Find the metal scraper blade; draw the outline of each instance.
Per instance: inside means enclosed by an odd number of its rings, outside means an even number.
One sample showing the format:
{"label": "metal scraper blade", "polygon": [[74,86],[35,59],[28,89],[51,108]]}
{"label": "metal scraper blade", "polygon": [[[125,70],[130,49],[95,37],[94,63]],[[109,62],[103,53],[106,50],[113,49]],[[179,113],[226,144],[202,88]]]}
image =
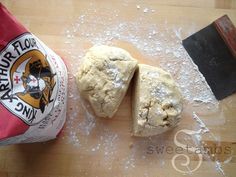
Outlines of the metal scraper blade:
{"label": "metal scraper blade", "polygon": [[202,73],[215,96],[219,100],[223,99],[228,96],[236,92],[236,59],[230,50],[217,30],[214,24],[212,24],[204,28],[198,32],[183,40],[182,43],[184,47],[192,59],[194,63],[198,66],[200,72]]}

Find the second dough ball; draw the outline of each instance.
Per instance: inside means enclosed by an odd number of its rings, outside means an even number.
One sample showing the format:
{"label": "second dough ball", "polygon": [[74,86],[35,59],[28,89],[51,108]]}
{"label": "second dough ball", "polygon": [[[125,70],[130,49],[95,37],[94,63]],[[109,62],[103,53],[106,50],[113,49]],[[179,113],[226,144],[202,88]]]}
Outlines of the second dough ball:
{"label": "second dough ball", "polygon": [[100,46],[95,46],[89,49],[89,50],[84,58],[84,61],[79,69],[76,79],[79,90],[82,96],[89,101],[96,115],[100,117],[107,117],[111,118],[116,112],[122,100],[125,95],[129,85],[131,79],[137,66],[137,61],[126,51],[120,48],[102,45]]}
{"label": "second dough ball", "polygon": [[180,93],[179,89],[169,73],[165,71],[160,68],[147,65],[143,64],[139,64],[138,70],[135,74],[135,82],[133,94],[132,108],[133,116],[133,136],[151,136],[155,135],[160,134],[176,126],[180,120],[180,116],[182,109],[182,97]]}

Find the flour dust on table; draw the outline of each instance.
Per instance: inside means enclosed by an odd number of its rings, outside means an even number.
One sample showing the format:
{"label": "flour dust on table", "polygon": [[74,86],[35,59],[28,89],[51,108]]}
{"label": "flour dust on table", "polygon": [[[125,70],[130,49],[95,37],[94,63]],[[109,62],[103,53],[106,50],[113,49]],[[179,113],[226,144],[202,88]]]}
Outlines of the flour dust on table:
{"label": "flour dust on table", "polygon": [[[69,102],[68,107],[69,111],[68,118],[65,128],[62,134],[65,142],[76,146],[79,151],[93,155],[99,155],[101,163],[98,164],[103,168],[109,170],[114,170],[113,162],[118,161],[120,165],[115,167],[123,170],[123,176],[129,176],[135,171],[139,170],[140,163],[148,165],[151,168],[170,168],[174,170],[182,168],[186,175],[190,175],[195,172],[196,166],[190,164],[192,159],[200,157],[198,155],[189,157],[185,167],[180,164],[176,164],[177,161],[170,162],[166,160],[166,156],[170,159],[175,157],[175,153],[171,156],[165,152],[165,147],[179,147],[174,140],[175,135],[180,136],[183,141],[182,144],[192,144],[200,149],[203,145],[201,141],[205,138],[218,142],[218,138],[209,130],[208,125],[220,125],[224,119],[224,114],[222,111],[222,106],[215,98],[205,80],[198,70],[197,66],[193,63],[181,44],[183,34],[190,34],[196,31],[196,26],[194,22],[184,29],[181,28],[181,24],[173,24],[164,19],[160,22],[156,23],[151,22],[152,15],[158,13],[158,9],[153,9],[150,7],[144,7],[138,4],[133,7],[137,10],[137,15],[134,20],[124,19],[122,13],[117,10],[103,9],[99,9],[91,3],[89,8],[85,10],[82,15],[74,19],[74,22],[64,30],[65,44],[70,50],[65,51],[70,57],[69,72]],[[143,56],[146,63],[161,67],[171,73],[174,79],[179,86],[184,99],[184,109],[182,122],[176,129],[154,137],[139,139],[124,135],[126,134],[130,135],[129,124],[124,124],[124,130],[120,131],[116,129],[115,121],[103,120],[96,118],[88,103],[80,97],[76,86],[74,77],[88,48],[94,45],[102,45],[118,46],[120,43],[124,49],[131,50],[137,54],[137,59],[141,61]],[[203,167],[212,170],[215,176],[222,176],[222,173],[216,169],[214,164],[210,163]],[[145,176],[153,176],[148,169],[140,172]],[[88,45],[88,47],[75,41],[82,38]],[[207,118],[217,116],[213,121],[209,121],[203,125]],[[156,150],[160,147],[164,149],[163,153],[157,153]],[[204,153],[203,158],[211,161],[209,155]],[[126,117],[126,122],[131,121],[129,112]],[[130,102],[129,96],[126,96],[124,101]],[[192,129],[191,133],[181,130]],[[188,155],[184,149],[184,158]],[[122,4],[126,9],[126,1]],[[126,146],[123,141],[130,142]],[[116,122],[125,120],[121,118]],[[218,169],[219,164],[215,163]],[[90,164],[95,165],[95,161]],[[101,16],[96,14],[104,14]],[[201,163],[199,168],[202,168]]]}

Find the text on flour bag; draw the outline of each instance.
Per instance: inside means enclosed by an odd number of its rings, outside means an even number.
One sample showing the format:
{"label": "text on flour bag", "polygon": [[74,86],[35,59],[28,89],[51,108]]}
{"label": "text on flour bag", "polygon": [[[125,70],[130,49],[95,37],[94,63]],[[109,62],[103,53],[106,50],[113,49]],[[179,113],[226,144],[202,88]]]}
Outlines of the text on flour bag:
{"label": "text on flour bag", "polygon": [[67,82],[67,70],[65,65],[60,57],[50,49],[46,45],[19,23],[13,15],[0,3],[0,145],[46,141],[55,138],[62,128],[65,122],[66,116]]}

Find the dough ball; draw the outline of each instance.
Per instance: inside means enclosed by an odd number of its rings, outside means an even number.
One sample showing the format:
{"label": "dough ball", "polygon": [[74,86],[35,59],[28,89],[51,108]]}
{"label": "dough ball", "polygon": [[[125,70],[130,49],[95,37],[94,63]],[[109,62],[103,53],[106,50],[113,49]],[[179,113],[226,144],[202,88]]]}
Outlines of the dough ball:
{"label": "dough ball", "polygon": [[89,49],[89,50],[84,58],[84,61],[79,69],[76,79],[79,90],[82,96],[89,101],[96,115],[100,117],[107,117],[111,118],[116,112],[121,102],[125,95],[128,88],[130,82],[134,74],[134,72],[137,66],[137,61],[126,51],[120,48],[102,45],[100,46],[95,46]]}
{"label": "dough ball", "polygon": [[182,97],[178,88],[174,81],[169,73],[165,71],[160,68],[147,65],[143,64],[139,64],[135,76],[134,87],[132,99],[133,128],[133,136],[151,136],[159,134],[164,132],[176,126],[180,120],[181,116],[180,116],[182,109]]}

